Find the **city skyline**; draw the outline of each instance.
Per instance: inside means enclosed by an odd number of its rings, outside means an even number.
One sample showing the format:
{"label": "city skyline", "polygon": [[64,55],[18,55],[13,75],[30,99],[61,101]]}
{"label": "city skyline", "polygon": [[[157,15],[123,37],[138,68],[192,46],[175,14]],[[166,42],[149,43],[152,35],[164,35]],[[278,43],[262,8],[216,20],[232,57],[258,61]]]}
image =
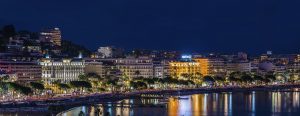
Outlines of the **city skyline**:
{"label": "city skyline", "polygon": [[[45,4],[42,2],[32,0],[26,1],[11,0],[9,1],[1,1],[1,4],[7,4],[0,8],[1,16],[0,21],[0,25],[14,24],[18,30],[28,29],[37,32],[44,28],[51,27],[57,27],[61,28],[63,39],[70,40],[78,44],[82,44],[91,50],[95,50],[100,46],[109,46],[111,45],[127,49],[139,48],[144,49],[171,50],[206,53],[213,52],[235,53],[241,51],[256,55],[264,52],[271,49],[274,53],[298,53],[300,49],[297,45],[300,41],[298,32],[300,27],[299,16],[295,15],[299,4],[298,2],[274,2],[265,0],[263,1],[239,1],[223,2],[219,0],[213,1],[191,1],[187,2],[169,1],[150,1],[146,2],[138,1],[97,1],[85,2],[75,1],[71,3],[67,1],[50,1]],[[55,9],[48,8],[55,5]],[[15,8],[7,8],[13,6]],[[11,12],[4,12],[9,10]]]}
{"label": "city skyline", "polygon": [[123,116],[220,116],[248,115],[263,116],[298,116],[300,112],[300,32],[300,6],[300,1],[252,0],[84,0],[0,0],[0,116],[9,116],[13,115],[24,116]]}

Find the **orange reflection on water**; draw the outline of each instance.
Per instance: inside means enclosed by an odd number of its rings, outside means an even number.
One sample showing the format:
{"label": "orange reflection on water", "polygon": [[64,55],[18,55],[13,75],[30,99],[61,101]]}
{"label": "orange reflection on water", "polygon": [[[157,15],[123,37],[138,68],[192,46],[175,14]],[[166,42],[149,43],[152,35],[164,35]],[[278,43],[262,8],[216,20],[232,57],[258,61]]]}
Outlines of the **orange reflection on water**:
{"label": "orange reflection on water", "polygon": [[169,98],[168,107],[168,115],[171,116],[177,116],[178,114],[179,101],[178,100],[173,98]]}
{"label": "orange reflection on water", "polygon": [[207,97],[206,99],[207,94],[197,94],[199,95],[195,95],[191,96],[192,108],[192,110],[193,116],[197,116],[206,114],[207,104]]}
{"label": "orange reflection on water", "polygon": [[207,94],[196,94],[198,95],[193,95],[188,98],[190,99],[180,99],[170,98],[168,104],[168,115],[171,116],[183,116],[181,115],[188,116],[190,115],[195,116],[204,115],[206,114],[207,106]]}

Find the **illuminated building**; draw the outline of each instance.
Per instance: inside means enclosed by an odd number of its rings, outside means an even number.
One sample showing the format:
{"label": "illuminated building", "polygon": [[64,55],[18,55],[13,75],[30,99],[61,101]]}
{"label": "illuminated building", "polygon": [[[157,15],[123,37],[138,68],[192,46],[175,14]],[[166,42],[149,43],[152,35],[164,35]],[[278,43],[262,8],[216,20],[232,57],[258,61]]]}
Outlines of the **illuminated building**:
{"label": "illuminated building", "polygon": [[260,57],[260,61],[263,61],[268,60],[269,56],[265,55],[261,55]]}
{"label": "illuminated building", "polygon": [[84,73],[86,74],[90,73],[94,73],[100,76],[101,77],[108,77],[106,76],[113,77],[119,77],[120,74],[118,74],[118,70],[117,70],[114,62],[107,60],[109,61],[102,60],[104,59],[99,59],[87,58],[86,60],[85,58],[85,62]]}
{"label": "illuminated building", "polygon": [[194,58],[193,60],[197,62],[198,64],[199,62],[201,72],[200,73],[204,76],[208,75],[215,76],[224,76],[226,73],[226,68],[224,60],[220,58]]}
{"label": "illuminated building", "polygon": [[[118,77],[120,76],[124,76],[132,78],[141,77],[149,78],[150,77],[154,77],[154,65],[152,59],[153,58],[145,57],[137,57],[139,58],[133,57],[127,57],[125,58],[110,58],[86,59],[88,68],[85,69],[88,70],[94,70],[94,71],[96,70],[88,67],[90,67],[89,65],[91,61],[92,60],[96,60],[96,62],[102,62],[102,64],[100,63],[97,64],[97,66],[100,71],[100,66],[102,69],[102,75],[109,73]],[[162,71],[161,68],[157,67],[158,72],[159,71]],[[102,68],[101,66],[99,65],[102,65]],[[94,67],[96,66],[91,66]]]}
{"label": "illuminated building", "polygon": [[279,64],[275,65],[274,65],[273,69],[274,67],[273,71],[274,69],[274,73],[278,74],[282,74],[286,73],[287,70],[285,69],[287,69],[286,65],[282,65]]}
{"label": "illuminated building", "polygon": [[161,78],[165,77],[164,76],[164,69],[163,65],[157,64],[155,65],[154,66],[154,77]]}
{"label": "illuminated building", "polygon": [[50,83],[54,81],[59,80],[62,82],[66,82],[78,80],[78,77],[79,75],[84,73],[84,68],[85,64],[83,60],[79,59],[63,59],[59,60],[53,59],[41,59],[40,64],[42,67],[42,77],[45,82]]}
{"label": "illuminated building", "polygon": [[287,65],[287,69],[290,73],[291,74],[296,77],[298,78],[300,74],[300,63],[298,62],[293,62],[295,63],[291,63]]}
{"label": "illuminated building", "polygon": [[111,58],[122,57],[123,53],[123,50],[119,48],[116,48],[112,46],[108,46],[106,47],[99,47],[99,48],[96,54],[97,56],[97,58]]}
{"label": "illuminated building", "polygon": [[153,70],[154,74],[154,77],[161,78],[162,78],[170,76],[169,71],[169,61],[167,60],[161,60],[163,61],[159,61],[158,63],[153,63],[153,64],[154,72]]}
{"label": "illuminated building", "polygon": [[30,46],[26,46],[28,52],[40,52],[41,51],[41,47],[38,45],[28,45]]}
{"label": "illuminated building", "polygon": [[192,56],[190,55],[182,55],[181,58],[182,61],[192,61]]}
{"label": "illuminated building", "polygon": [[251,63],[246,61],[240,61],[236,62],[227,62],[226,64],[226,68],[227,74],[229,74],[233,72],[251,72]]}
{"label": "illuminated building", "polygon": [[189,62],[178,61],[174,62],[170,62],[169,64],[170,70],[169,68],[170,72],[170,75],[173,77],[179,78],[180,77],[184,77],[184,75],[195,76],[197,76],[201,74],[200,68],[201,68],[199,63],[195,62]]}
{"label": "illuminated building", "polygon": [[84,71],[85,74],[92,73],[94,73],[102,77],[103,75],[103,68],[104,70],[103,65],[104,64],[100,61],[97,61],[96,59],[94,60],[85,60],[85,64]]}
{"label": "illuminated building", "polygon": [[146,78],[153,77],[153,62],[151,58],[147,57],[137,57],[139,58],[132,57],[129,57],[125,58],[119,58],[114,60],[116,64],[117,69],[119,69],[123,75],[123,76],[127,76],[131,78],[138,77],[144,77]]}
{"label": "illuminated building", "polygon": [[39,38],[41,42],[52,43],[54,45],[61,46],[61,32],[59,28],[55,28],[51,29],[48,29],[41,32],[40,31],[40,36]]}
{"label": "illuminated building", "polygon": [[24,45],[23,47],[24,43],[24,40],[23,40],[19,38],[14,37],[10,37],[8,43],[6,45],[6,52],[11,53],[19,53],[23,51],[24,49]]}
{"label": "illuminated building", "polygon": [[0,63],[0,70],[6,72],[7,74],[11,74],[15,75],[16,80],[15,78],[14,80],[24,82],[38,81],[41,80],[42,75],[41,72],[41,66],[39,66],[37,62],[31,61],[27,61],[9,60],[2,60],[1,58]]}
{"label": "illuminated building", "polygon": [[209,68],[209,59],[207,58],[195,58],[194,60],[199,63],[200,67],[200,73],[204,76],[208,75],[209,74],[208,70],[209,72],[208,66]]}

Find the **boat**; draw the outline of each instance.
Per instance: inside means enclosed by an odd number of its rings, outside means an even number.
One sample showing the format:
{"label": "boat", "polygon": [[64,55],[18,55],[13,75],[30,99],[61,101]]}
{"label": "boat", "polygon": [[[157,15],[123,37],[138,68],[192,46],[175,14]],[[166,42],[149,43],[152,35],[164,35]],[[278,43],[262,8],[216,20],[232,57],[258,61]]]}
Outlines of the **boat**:
{"label": "boat", "polygon": [[174,99],[183,100],[188,100],[190,98],[186,97],[181,97],[177,96],[179,97],[173,97]]}
{"label": "boat", "polygon": [[159,101],[158,99],[159,103],[164,104],[168,103],[168,99],[159,99]]}

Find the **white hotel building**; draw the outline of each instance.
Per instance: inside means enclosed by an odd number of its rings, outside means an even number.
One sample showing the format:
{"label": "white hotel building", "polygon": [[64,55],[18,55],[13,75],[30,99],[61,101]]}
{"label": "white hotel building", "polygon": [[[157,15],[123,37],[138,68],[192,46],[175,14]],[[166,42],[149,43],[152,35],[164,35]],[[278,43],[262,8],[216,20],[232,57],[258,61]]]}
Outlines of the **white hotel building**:
{"label": "white hotel building", "polygon": [[47,83],[51,83],[57,80],[61,80],[60,81],[65,83],[66,82],[78,80],[78,77],[79,75],[84,73],[84,69],[85,65],[84,61],[80,59],[63,59],[59,60],[51,59],[41,59],[40,64],[42,67],[42,79]]}

